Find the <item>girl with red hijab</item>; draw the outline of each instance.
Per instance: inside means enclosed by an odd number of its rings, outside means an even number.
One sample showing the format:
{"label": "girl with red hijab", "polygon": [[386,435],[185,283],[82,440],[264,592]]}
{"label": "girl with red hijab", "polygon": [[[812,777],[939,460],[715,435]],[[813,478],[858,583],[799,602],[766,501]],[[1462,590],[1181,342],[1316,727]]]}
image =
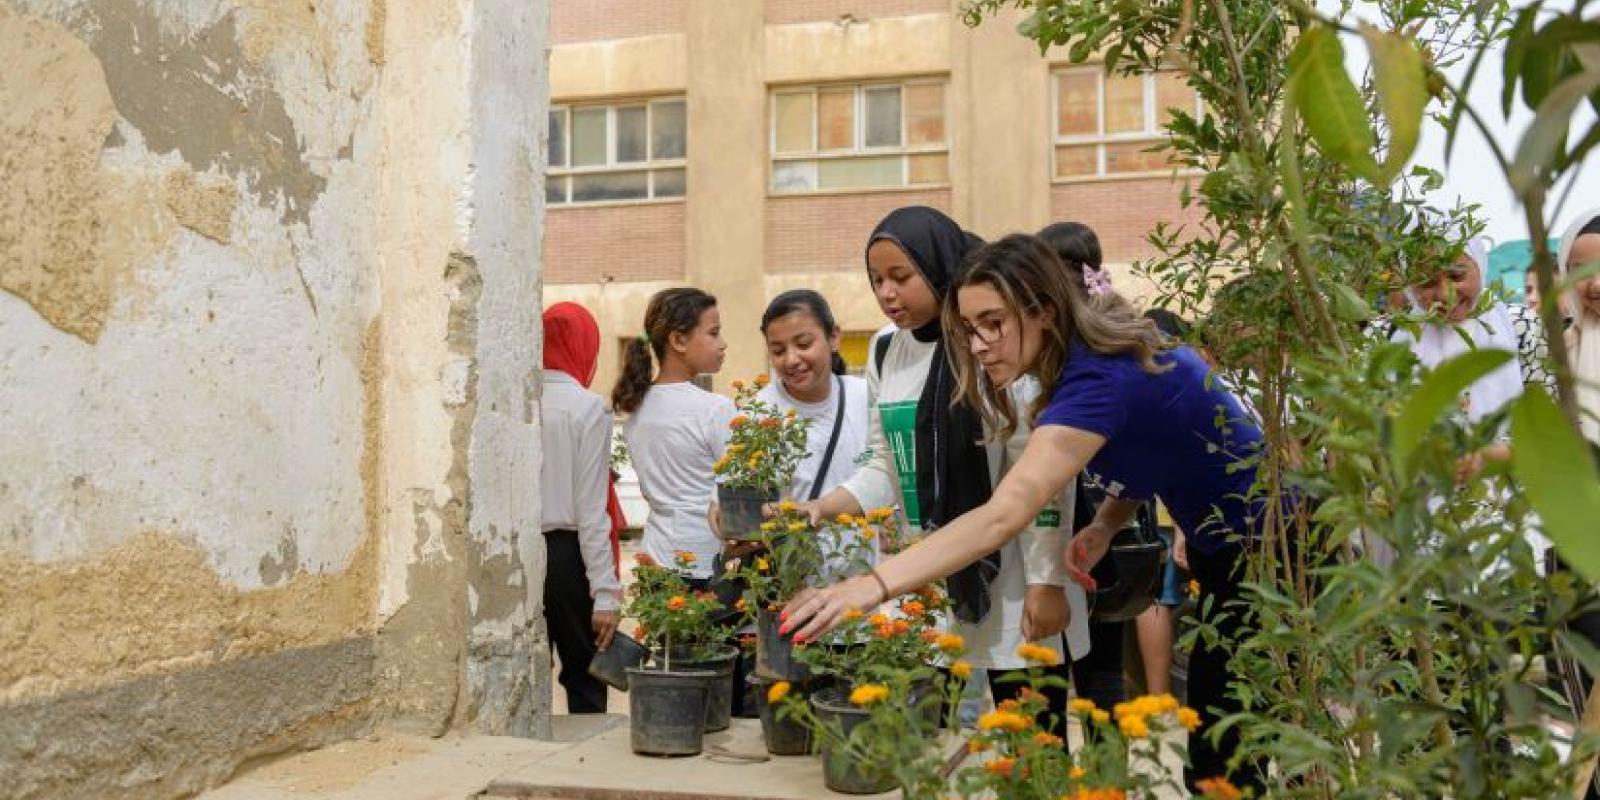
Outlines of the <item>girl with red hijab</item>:
{"label": "girl with red hijab", "polygon": [[569,713],[605,713],[607,696],[605,686],[587,673],[593,654],[609,645],[618,623],[621,595],[615,542],[616,522],[610,510],[617,507],[610,469],[612,419],[601,398],[587,389],[595,373],[600,337],[594,318],[580,305],[559,302],[544,312],[544,367],[542,408],[542,524],[548,560],[542,599],[548,630],[561,662],[560,684],[566,689]]}

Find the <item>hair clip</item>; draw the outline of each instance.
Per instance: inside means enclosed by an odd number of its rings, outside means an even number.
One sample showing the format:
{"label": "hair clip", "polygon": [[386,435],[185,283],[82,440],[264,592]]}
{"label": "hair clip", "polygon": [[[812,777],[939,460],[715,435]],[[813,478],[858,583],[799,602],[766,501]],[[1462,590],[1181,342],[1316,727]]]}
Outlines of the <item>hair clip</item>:
{"label": "hair clip", "polygon": [[1088,295],[1092,297],[1104,296],[1112,292],[1111,280],[1108,272],[1103,269],[1087,268],[1084,271],[1084,279]]}

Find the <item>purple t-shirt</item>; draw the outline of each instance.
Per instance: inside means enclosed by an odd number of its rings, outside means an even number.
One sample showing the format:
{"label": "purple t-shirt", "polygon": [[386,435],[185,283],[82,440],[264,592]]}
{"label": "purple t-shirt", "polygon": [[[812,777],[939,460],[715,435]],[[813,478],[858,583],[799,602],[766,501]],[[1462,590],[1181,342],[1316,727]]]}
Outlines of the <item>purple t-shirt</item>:
{"label": "purple t-shirt", "polygon": [[1209,378],[1209,366],[1188,346],[1157,355],[1157,362],[1173,366],[1160,374],[1146,373],[1135,356],[1098,354],[1075,340],[1049,406],[1040,414],[1038,425],[1060,425],[1098,434],[1108,440],[1086,467],[1086,473],[1112,496],[1139,500],[1158,497],[1196,550],[1211,554],[1226,546],[1230,535],[1255,535],[1263,503],[1249,498],[1256,476],[1256,458],[1263,436],[1234,396]]}

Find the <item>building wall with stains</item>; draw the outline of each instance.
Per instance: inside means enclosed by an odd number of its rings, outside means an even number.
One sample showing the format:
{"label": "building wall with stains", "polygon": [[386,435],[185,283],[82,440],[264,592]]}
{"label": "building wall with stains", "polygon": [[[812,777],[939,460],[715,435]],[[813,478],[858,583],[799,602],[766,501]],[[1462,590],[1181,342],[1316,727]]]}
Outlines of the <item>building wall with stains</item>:
{"label": "building wall with stains", "polygon": [[0,387],[0,742],[0,770],[15,796],[177,796],[216,782],[253,758],[388,726],[437,732],[456,727],[531,735],[548,725],[548,651],[538,607],[544,555],[538,528],[538,313],[543,184],[537,164],[547,105],[546,4],[495,0],[0,0]]}

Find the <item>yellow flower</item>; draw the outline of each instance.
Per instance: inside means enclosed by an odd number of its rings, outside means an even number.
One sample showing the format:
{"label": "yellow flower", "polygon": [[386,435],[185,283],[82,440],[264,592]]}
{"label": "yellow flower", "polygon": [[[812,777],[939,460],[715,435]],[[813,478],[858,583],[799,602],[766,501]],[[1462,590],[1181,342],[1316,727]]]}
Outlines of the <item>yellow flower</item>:
{"label": "yellow flower", "polygon": [[983,768],[988,772],[1000,777],[1011,777],[1015,767],[1015,759],[1008,757],[995,758],[984,763]]}
{"label": "yellow flower", "polygon": [[1081,779],[1087,775],[1087,772],[1082,766],[1074,765],[1069,771],[1069,777],[1073,779]]}
{"label": "yellow flower", "polygon": [[796,410],[792,409],[786,412],[785,418],[791,421],[797,419],[798,415]]}
{"label": "yellow flower", "polygon": [[794,513],[798,507],[794,501],[790,500],[784,500],[779,503],[779,510],[783,513]]}
{"label": "yellow flower", "polygon": [[874,537],[876,533],[871,527],[862,527],[860,530],[860,536],[865,541],[871,541]]}
{"label": "yellow flower", "polygon": [[1155,700],[1160,713],[1165,713],[1176,712],[1180,707],[1180,705],[1175,697],[1169,693],[1160,694],[1155,696]]}
{"label": "yellow flower", "polygon": [[949,653],[955,653],[963,651],[965,646],[964,639],[959,635],[951,633],[939,634],[935,641],[935,645],[942,651]]}
{"label": "yellow flower", "polygon": [[787,681],[780,681],[773,684],[769,689],[767,693],[767,699],[770,704],[776,704],[782,700],[791,690],[791,684]]}
{"label": "yellow flower", "polygon": [[1034,735],[1033,740],[1036,745],[1046,748],[1057,747],[1061,747],[1064,743],[1061,737],[1047,732],[1041,731]]}
{"label": "yellow flower", "polygon": [[697,555],[690,551],[678,551],[675,555],[675,559],[680,566],[689,567],[695,565],[697,561]]}
{"label": "yellow flower", "polygon": [[1090,717],[1092,721],[1097,724],[1104,724],[1110,722],[1110,715],[1103,710],[1096,708],[1091,712]]}
{"label": "yellow flower", "polygon": [[849,608],[843,614],[843,620],[846,622],[852,622],[861,619],[863,616],[863,612],[858,608]]}
{"label": "yellow flower", "polygon": [[970,679],[972,672],[972,668],[971,664],[965,661],[956,661],[950,667],[950,671],[953,676],[964,681]]}
{"label": "yellow flower", "polygon": [[1081,698],[1074,698],[1069,703],[1069,709],[1072,713],[1087,716],[1098,708],[1092,700]]}
{"label": "yellow flower", "polygon": [[846,525],[851,524],[852,519],[850,515],[845,513],[840,513],[835,518],[835,523],[841,525]]}
{"label": "yellow flower", "polygon": [[770,562],[768,558],[764,557],[759,557],[754,561],[756,569],[760,573],[767,573],[770,569]]}
{"label": "yellow flower", "polygon": [[741,596],[736,602],[734,606],[735,610],[742,613],[747,610],[747,599]]}
{"label": "yellow flower", "polygon": [[1201,588],[1199,581],[1194,579],[1191,579],[1188,584],[1187,588],[1189,596],[1194,598],[1198,598]]}
{"label": "yellow flower", "polygon": [[1031,724],[1027,717],[1015,712],[1003,710],[996,710],[984,714],[979,717],[978,724],[979,729],[986,732],[998,729],[1002,729],[1014,733],[1026,730]]}
{"label": "yellow flower", "polygon": [[987,740],[974,738],[967,741],[967,749],[969,753],[977,753],[984,752],[990,749],[990,745]]}
{"label": "yellow flower", "polygon": [[1061,656],[1053,649],[1045,646],[1026,643],[1018,648],[1017,655],[1028,661],[1047,666],[1058,664]]}
{"label": "yellow flower", "polygon": [[865,684],[853,690],[849,697],[850,702],[854,705],[863,707],[886,700],[890,693],[889,687],[879,684]]}
{"label": "yellow flower", "polygon": [[1198,712],[1191,708],[1187,707],[1181,707],[1176,711],[1177,720],[1184,728],[1191,732],[1195,731],[1201,725],[1201,718]]}
{"label": "yellow flower", "polygon": [[789,524],[787,527],[788,533],[796,534],[804,532],[807,527],[805,523],[797,521]]}
{"label": "yellow flower", "polygon": [[730,443],[727,448],[727,452],[733,454],[737,454],[743,451],[746,445],[743,443]]}
{"label": "yellow flower", "polygon": [[761,531],[768,533],[776,532],[777,527],[777,523],[772,521],[762,522],[760,526]]}
{"label": "yellow flower", "polygon": [[754,470],[759,469],[759,457],[756,455],[751,455],[746,463],[749,469]]}
{"label": "yellow flower", "polygon": [[880,522],[889,519],[893,514],[893,509],[889,507],[880,507],[867,511],[866,518],[871,522]]}
{"label": "yellow flower", "polygon": [[769,384],[770,379],[767,373],[760,373],[755,379],[755,384],[759,387],[764,388]]}
{"label": "yellow flower", "polygon": [[1150,733],[1145,718],[1137,715],[1128,715],[1118,720],[1119,728],[1124,735],[1131,738],[1146,738]]}
{"label": "yellow flower", "polygon": [[743,391],[745,387],[744,381],[740,380],[734,380],[731,385],[733,389],[737,392]]}
{"label": "yellow flower", "polygon": [[881,612],[872,614],[867,620],[868,624],[874,627],[881,627],[888,624],[889,621],[887,616]]}

